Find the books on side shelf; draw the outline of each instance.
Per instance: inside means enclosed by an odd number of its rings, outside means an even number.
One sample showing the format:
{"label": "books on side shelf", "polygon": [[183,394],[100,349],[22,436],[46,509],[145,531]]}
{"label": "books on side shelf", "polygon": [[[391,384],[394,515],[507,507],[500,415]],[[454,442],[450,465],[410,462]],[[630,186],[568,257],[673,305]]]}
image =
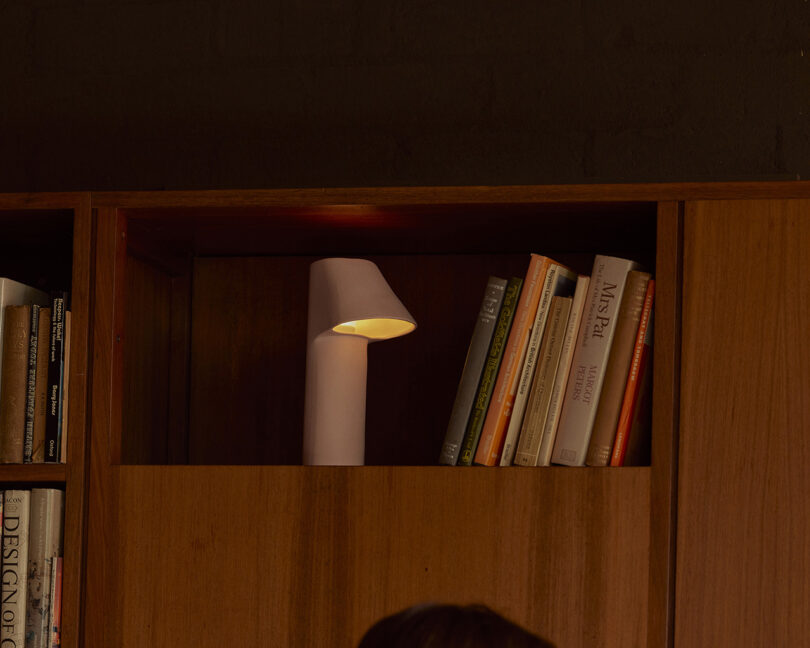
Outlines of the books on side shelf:
{"label": "books on side shelf", "polygon": [[65,463],[66,457],[70,326],[71,322],[68,293],[59,290],[49,294],[7,278],[0,278],[0,463]]}
{"label": "books on side shelf", "polygon": [[0,490],[0,506],[2,510],[2,565],[3,579],[0,612],[4,621],[0,627],[0,645],[22,648],[56,648],[61,645],[61,622],[64,491],[47,488],[35,488],[28,490]]}
{"label": "books on side shelf", "polygon": [[548,257],[531,254],[526,275],[508,280],[490,276],[471,339],[439,461],[445,465],[594,466],[644,465],[649,462],[651,422],[652,335],[655,280],[633,260],[597,254],[590,275],[583,275]]}

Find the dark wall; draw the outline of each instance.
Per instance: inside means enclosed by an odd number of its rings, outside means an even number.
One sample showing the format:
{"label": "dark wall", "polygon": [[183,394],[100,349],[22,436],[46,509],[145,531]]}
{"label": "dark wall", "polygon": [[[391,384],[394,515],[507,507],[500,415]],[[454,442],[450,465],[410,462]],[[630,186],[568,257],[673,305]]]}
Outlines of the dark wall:
{"label": "dark wall", "polygon": [[768,179],[810,177],[810,4],[805,0],[642,1],[522,0],[436,2],[423,0],[224,0],[218,1],[0,0],[0,191],[83,189],[252,188],[283,186],[556,183],[675,180]]}

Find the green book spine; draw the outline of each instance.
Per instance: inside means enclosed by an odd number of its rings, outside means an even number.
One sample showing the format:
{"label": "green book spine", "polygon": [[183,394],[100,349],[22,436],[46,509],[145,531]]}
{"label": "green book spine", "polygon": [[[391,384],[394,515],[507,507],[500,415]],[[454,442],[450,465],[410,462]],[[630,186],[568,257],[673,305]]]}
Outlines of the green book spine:
{"label": "green book spine", "polygon": [[515,313],[523,280],[513,277],[508,283],[495,330],[488,352],[486,363],[483,370],[474,405],[466,430],[462,444],[461,452],[458,459],[458,465],[471,466],[473,461],[500,366],[505,346]]}

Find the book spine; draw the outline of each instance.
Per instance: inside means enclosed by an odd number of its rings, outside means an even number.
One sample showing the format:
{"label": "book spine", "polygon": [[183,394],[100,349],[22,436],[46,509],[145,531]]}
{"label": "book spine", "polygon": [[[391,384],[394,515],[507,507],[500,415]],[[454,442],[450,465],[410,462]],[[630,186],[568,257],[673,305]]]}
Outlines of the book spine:
{"label": "book spine", "polygon": [[530,328],[535,318],[546,273],[550,264],[550,259],[539,255],[532,254],[523,289],[516,311],[514,323],[510,332],[502,363],[498,373],[490,406],[487,413],[474,461],[480,465],[493,466],[498,463],[512,410],[520,376],[521,362],[525,357],[529,336]]}
{"label": "book spine", "polygon": [[66,302],[66,294],[61,292],[55,294],[52,302],[47,395],[48,401],[45,435],[45,462],[60,462],[61,404],[64,354],[64,321]]}
{"label": "book spine", "polygon": [[577,275],[567,267],[552,262],[547,272],[546,279],[534,323],[532,327],[522,372],[500,459],[500,466],[512,465],[522,427],[533,379],[537,369],[538,355],[548,319],[551,299],[556,296],[572,296],[576,285]]}
{"label": "book spine", "polygon": [[642,314],[635,342],[632,361],[630,370],[617,425],[616,436],[610,463],[611,467],[624,465],[628,444],[628,440],[635,414],[641,399],[642,386],[651,366],[649,362],[652,344],[652,329],[655,280],[650,280],[647,287]]}
{"label": "book spine", "polygon": [[52,568],[51,591],[53,592],[51,604],[49,611],[49,633],[47,645],[51,648],[61,648],[61,632],[62,624],[61,620],[62,600],[63,564],[63,559],[61,556],[54,559],[54,564]]}
{"label": "book spine", "polygon": [[68,423],[68,415],[70,376],[71,322],[71,310],[65,310],[64,345],[64,354],[62,380],[62,392],[60,400],[61,410],[60,418],[61,422],[60,445],[60,463],[66,463],[67,459]]}
{"label": "book spine", "polygon": [[39,313],[39,322],[35,398],[35,406],[33,428],[32,453],[32,463],[44,463],[45,435],[45,430],[47,414],[47,396],[49,353],[49,345],[51,321],[51,307],[42,307]]}
{"label": "book spine", "polygon": [[4,333],[3,345],[4,351],[2,362],[2,392],[0,396],[0,463],[23,463],[23,444],[26,415],[26,401],[28,369],[28,347],[30,335],[31,305],[7,306],[5,310],[6,327]]}
{"label": "book spine", "polygon": [[439,464],[455,465],[457,461],[463,439],[487,356],[487,351],[490,345],[507,285],[507,279],[490,276],[471,339],[439,460]]}
{"label": "book spine", "polygon": [[592,466],[605,466],[609,464],[616,433],[618,420],[633,354],[634,344],[638,331],[647,288],[650,278],[648,273],[633,271],[628,273],[621,303],[616,316],[616,328],[606,367],[605,375],[586,457],[586,464]]}
{"label": "book spine", "polygon": [[536,466],[549,466],[557,430],[563,397],[567,384],[573,357],[574,348],[582,319],[582,314],[589,287],[590,277],[580,274],[577,279],[563,341],[563,345],[552,389],[548,412],[544,426]]}
{"label": "book spine", "polygon": [[0,616],[2,620],[0,627],[0,646],[11,648],[23,648],[25,639],[25,615],[27,595],[27,578],[29,534],[30,490],[6,490],[5,495],[3,522],[2,555],[3,564],[2,593],[2,602],[0,606]]}
{"label": "book spine", "polygon": [[638,466],[651,465],[652,401],[653,369],[652,342],[646,344],[642,357],[642,365],[640,371],[640,388],[636,406],[633,412],[623,465]]}
{"label": "book spine", "polygon": [[[4,277],[0,277],[0,342],[2,342],[5,328],[4,321],[5,307],[11,305],[38,304],[41,306],[47,306],[49,302],[48,294],[31,286],[26,285]],[[3,353],[2,344],[0,344],[0,365],[2,365],[2,357]],[[2,389],[2,372],[0,372],[0,392]]]}
{"label": "book spine", "polygon": [[523,280],[519,278],[512,278],[508,282],[498,319],[489,349],[479,385],[474,406],[468,423],[458,460],[458,465],[470,466],[474,457],[489,404],[491,399],[495,381],[503,357],[505,344],[513,321]]}
{"label": "book spine", "polygon": [[547,270],[535,318],[533,322],[525,355],[520,364],[522,368],[514,403],[499,462],[501,466],[507,466],[512,464],[522,421],[527,403],[532,380],[534,375],[540,345],[552,294],[553,283],[560,266],[552,263]]}
{"label": "book spine", "polygon": [[553,384],[561,353],[572,300],[571,297],[553,297],[551,319],[541,345],[540,360],[532,387],[525,419],[521,430],[514,465],[536,466],[544,426],[548,411]]}
{"label": "book spine", "polygon": [[28,592],[27,599],[25,644],[26,648],[47,648],[48,642],[52,593],[52,579],[55,560],[62,554],[62,524],[64,505],[64,492],[54,489],[31,489],[31,504],[28,565]]}
{"label": "book spine", "polygon": [[26,391],[26,411],[23,446],[23,463],[32,463],[33,449],[34,423],[36,404],[36,380],[38,345],[40,305],[31,305],[30,326]]}
{"label": "book spine", "polygon": [[617,310],[622,298],[627,273],[637,267],[637,263],[624,259],[599,255],[595,259],[591,278],[588,304],[578,336],[552,456],[552,463],[579,466],[584,464],[603,381],[609,352],[615,331]]}

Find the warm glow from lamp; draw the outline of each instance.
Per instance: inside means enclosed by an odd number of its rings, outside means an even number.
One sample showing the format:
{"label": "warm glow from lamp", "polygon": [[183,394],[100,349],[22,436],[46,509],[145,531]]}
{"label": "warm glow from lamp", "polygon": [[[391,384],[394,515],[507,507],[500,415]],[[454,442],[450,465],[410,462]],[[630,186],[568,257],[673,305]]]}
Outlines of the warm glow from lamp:
{"label": "warm glow from lamp", "polygon": [[303,459],[307,465],[362,465],[364,461],[366,381],[368,343],[404,335],[414,330],[417,324],[391,289],[375,264],[367,260],[332,258],[318,261],[312,264],[310,271],[306,394]]}
{"label": "warm glow from lamp", "polygon": [[333,327],[334,332],[344,334],[358,335],[376,340],[381,340],[395,338],[409,333],[415,329],[415,324],[411,322],[397,319],[374,318],[368,319],[346,322]]}

